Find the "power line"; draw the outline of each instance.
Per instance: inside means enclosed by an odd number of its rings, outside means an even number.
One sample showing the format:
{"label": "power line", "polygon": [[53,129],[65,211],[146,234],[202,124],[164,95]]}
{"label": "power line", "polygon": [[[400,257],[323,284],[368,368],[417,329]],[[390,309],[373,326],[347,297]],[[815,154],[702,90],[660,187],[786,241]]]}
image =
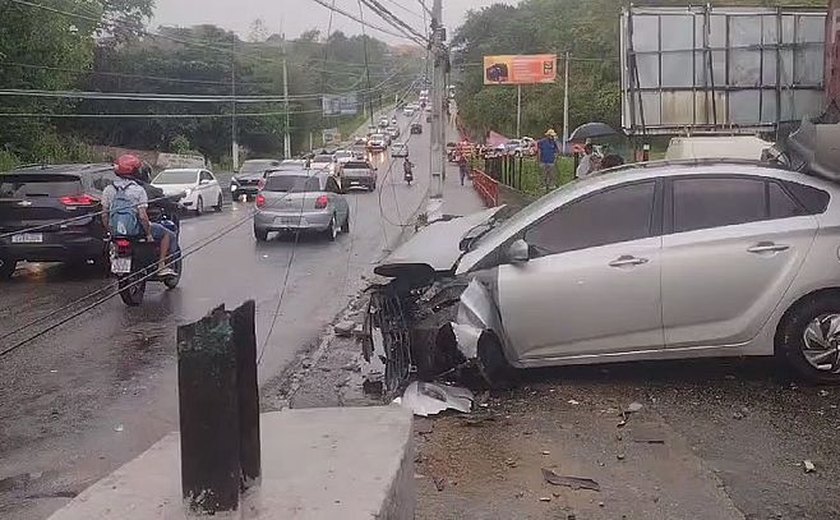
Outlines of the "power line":
{"label": "power line", "polygon": [[423,15],[421,13],[409,8],[405,6],[401,3],[396,0],[386,0],[387,2],[403,11],[412,15],[418,18],[418,19],[422,19]]}
{"label": "power line", "polygon": [[418,32],[412,27],[383,6],[378,0],[362,0],[362,2],[382,19],[410,38],[418,43],[422,46],[428,45],[428,41],[425,36]]}
{"label": "power line", "polygon": [[[83,114],[33,113],[26,113],[6,112],[0,114],[0,118],[40,118],[81,119],[217,119],[235,117],[231,114],[209,114],[205,113],[199,114],[142,114],[138,113],[104,114],[93,114],[89,113]],[[287,112],[283,111],[277,112],[239,112],[234,116],[237,118],[281,116],[288,114],[306,114],[319,113],[323,110],[314,110]]]}
{"label": "power line", "polygon": [[[403,39],[411,39],[402,34],[368,23],[364,22],[364,20],[339,8],[331,6],[324,0],[312,0],[315,2],[324,7],[349,19],[357,22],[366,27],[379,31],[379,32]],[[16,2],[21,0],[12,0]]]}

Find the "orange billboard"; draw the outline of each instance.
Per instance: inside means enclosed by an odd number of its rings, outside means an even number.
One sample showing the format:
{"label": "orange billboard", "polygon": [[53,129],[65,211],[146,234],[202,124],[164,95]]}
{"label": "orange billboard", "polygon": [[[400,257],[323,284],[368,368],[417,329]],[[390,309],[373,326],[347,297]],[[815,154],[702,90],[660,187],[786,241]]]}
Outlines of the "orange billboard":
{"label": "orange billboard", "polygon": [[516,85],[553,83],[556,79],[556,55],[552,54],[542,55],[512,55],[484,56],[484,85]]}

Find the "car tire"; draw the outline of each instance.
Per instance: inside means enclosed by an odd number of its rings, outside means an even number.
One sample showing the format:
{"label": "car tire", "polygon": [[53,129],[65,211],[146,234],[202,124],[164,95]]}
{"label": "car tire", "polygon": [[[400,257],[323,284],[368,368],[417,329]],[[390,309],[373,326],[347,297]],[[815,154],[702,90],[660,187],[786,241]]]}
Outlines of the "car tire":
{"label": "car tire", "polygon": [[341,232],[346,234],[350,232],[350,222],[349,213],[341,227]]}
{"label": "car tire", "polygon": [[336,223],[335,215],[333,215],[326,230],[324,231],[324,235],[327,240],[331,241],[335,241],[337,236],[338,230]]}
{"label": "car tire", "polygon": [[[785,313],[778,327],[775,338],[775,349],[777,357],[781,358],[800,378],[816,384],[840,384],[840,329],[840,294],[831,292],[812,295],[801,301]],[[832,332],[833,327],[839,329]]]}
{"label": "car tire", "polygon": [[256,227],[254,227],[254,235],[257,241],[260,242],[266,242],[268,239],[268,234],[269,234],[268,230],[260,229]]}
{"label": "car tire", "polygon": [[477,365],[480,373],[484,380],[491,389],[498,390],[508,389],[514,387],[518,378],[518,374],[515,368],[510,365],[504,355],[500,341],[493,332],[483,333],[479,339],[478,346],[478,354]]}
{"label": "car tire", "polygon": [[195,213],[196,211],[196,216],[198,216],[202,215],[204,211],[204,206],[203,199],[200,195],[197,199]]}
{"label": "car tire", "polygon": [[9,260],[0,258],[0,280],[7,280],[11,278],[16,270],[16,266],[17,262],[13,260]]}
{"label": "car tire", "polygon": [[223,197],[221,193],[219,193],[217,201],[217,203],[213,208],[215,212],[221,212],[223,209]]}

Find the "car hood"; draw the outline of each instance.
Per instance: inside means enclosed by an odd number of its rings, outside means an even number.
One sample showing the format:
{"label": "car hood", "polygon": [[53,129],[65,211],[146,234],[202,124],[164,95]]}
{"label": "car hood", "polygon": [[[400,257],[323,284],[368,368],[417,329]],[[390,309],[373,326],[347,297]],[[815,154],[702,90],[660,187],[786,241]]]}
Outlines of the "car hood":
{"label": "car hood", "polygon": [[488,209],[480,212],[446,221],[437,221],[427,226],[398,248],[373,270],[381,276],[396,277],[406,273],[412,273],[434,271],[452,271],[463,253],[459,247],[461,239],[465,233],[474,227],[491,219],[503,206]]}
{"label": "car hood", "polygon": [[152,184],[159,188],[163,191],[165,196],[169,196],[174,195],[185,192],[187,190],[192,190],[196,188],[196,184],[176,184],[156,185]]}

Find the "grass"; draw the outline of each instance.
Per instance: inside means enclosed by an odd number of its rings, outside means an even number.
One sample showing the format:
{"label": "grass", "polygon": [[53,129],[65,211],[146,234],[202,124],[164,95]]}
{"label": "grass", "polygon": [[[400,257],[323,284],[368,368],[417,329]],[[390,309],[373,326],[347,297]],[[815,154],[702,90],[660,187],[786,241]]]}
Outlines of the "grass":
{"label": "grass", "polygon": [[[500,177],[500,182],[531,197],[535,198],[541,196],[545,193],[542,177],[542,172],[540,166],[535,158],[524,158],[522,162],[521,172],[513,169],[503,171]],[[555,178],[555,186],[561,186],[570,182],[574,179],[574,159],[566,157],[560,157],[556,163]],[[482,167],[481,160],[473,166]]]}

